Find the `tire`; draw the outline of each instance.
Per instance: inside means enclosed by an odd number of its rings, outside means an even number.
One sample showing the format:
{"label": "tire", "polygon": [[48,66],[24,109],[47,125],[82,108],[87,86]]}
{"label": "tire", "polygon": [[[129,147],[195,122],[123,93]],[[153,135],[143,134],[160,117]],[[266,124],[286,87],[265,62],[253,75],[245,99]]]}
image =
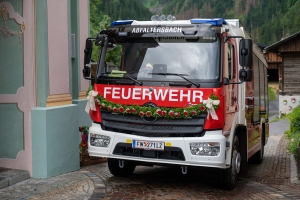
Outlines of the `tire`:
{"label": "tire", "polygon": [[228,190],[232,190],[236,186],[239,172],[240,172],[241,164],[241,156],[240,151],[239,140],[237,136],[234,136],[232,151],[231,164],[230,168],[224,169],[222,171],[221,177],[221,181],[222,187]]}
{"label": "tire", "polygon": [[108,158],[107,160],[108,162],[108,166],[109,170],[114,176],[121,177],[127,177],[132,175],[136,167],[136,166],[133,162],[125,160],[121,160],[124,162],[124,166],[121,168],[119,165],[119,160],[117,159]]}

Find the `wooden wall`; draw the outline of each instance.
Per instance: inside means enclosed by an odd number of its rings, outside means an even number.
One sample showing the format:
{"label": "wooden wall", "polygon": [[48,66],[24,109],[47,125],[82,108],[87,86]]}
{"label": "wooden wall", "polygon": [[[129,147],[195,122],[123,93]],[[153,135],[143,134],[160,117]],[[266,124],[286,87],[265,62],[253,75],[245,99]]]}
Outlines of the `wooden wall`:
{"label": "wooden wall", "polygon": [[265,57],[268,63],[268,69],[278,69],[279,82],[281,90],[280,93],[282,95],[300,95],[300,31],[290,37],[283,40],[272,46],[272,48],[268,49],[267,53],[265,53]]}
{"label": "wooden wall", "polygon": [[278,53],[269,52],[265,54],[265,57],[268,63],[268,64],[275,63],[280,63],[282,62],[282,58],[280,54]]}
{"label": "wooden wall", "polygon": [[283,70],[283,90],[281,90],[285,93],[283,94],[292,95],[300,94],[300,53],[298,54],[288,54],[284,55]]}
{"label": "wooden wall", "polygon": [[290,53],[293,52],[300,52],[300,36],[299,36],[297,37],[296,37],[281,44],[278,48],[278,52]]}

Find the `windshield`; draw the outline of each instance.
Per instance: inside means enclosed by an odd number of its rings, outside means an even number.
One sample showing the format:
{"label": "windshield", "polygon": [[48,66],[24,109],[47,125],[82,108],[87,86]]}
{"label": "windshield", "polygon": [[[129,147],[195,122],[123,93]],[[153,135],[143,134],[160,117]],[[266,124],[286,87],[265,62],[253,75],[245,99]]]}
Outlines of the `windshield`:
{"label": "windshield", "polygon": [[133,41],[123,44],[123,66],[121,66],[121,70],[133,75],[139,80],[149,79],[154,80],[163,78],[167,81],[184,81],[180,77],[172,75],[161,77],[164,75],[157,75],[154,73],[171,73],[182,74],[187,78],[201,81],[216,80],[219,78],[219,57],[220,47],[219,40],[215,37],[215,41],[207,40],[207,42],[203,42],[203,39],[199,39],[187,40],[182,37],[173,39],[165,38],[153,38],[148,41]]}
{"label": "windshield", "polygon": [[161,81],[186,81],[177,75],[166,74],[166,73],[179,74],[190,80],[201,82],[214,82],[219,79],[220,47],[220,41],[218,37],[197,37],[188,39],[184,37],[130,37],[132,38],[122,39],[122,42],[116,45],[122,48],[122,56],[120,56],[120,61],[116,66],[119,70],[124,71],[130,76],[138,80]]}

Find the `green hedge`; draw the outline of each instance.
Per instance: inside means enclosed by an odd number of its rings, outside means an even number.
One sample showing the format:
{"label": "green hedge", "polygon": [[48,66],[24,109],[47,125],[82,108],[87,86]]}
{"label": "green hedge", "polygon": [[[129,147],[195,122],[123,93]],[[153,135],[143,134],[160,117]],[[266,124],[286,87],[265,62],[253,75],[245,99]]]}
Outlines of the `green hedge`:
{"label": "green hedge", "polygon": [[300,139],[300,105],[296,107],[290,115],[289,117],[290,123],[290,130],[286,131],[285,133],[290,140],[288,147],[289,152],[291,152],[297,160],[298,157],[297,152],[298,143]]}

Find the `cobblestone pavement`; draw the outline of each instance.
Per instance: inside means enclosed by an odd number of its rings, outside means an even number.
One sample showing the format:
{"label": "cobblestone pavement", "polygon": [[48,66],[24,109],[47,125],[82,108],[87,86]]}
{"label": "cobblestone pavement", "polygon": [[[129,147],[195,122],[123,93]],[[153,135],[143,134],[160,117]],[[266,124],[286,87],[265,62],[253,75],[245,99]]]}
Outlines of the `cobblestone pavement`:
{"label": "cobblestone pavement", "polygon": [[237,187],[233,190],[229,191],[221,189],[218,183],[218,170],[199,168],[188,168],[188,173],[183,175],[180,168],[156,167],[137,167],[132,177],[124,178],[115,177],[111,175],[105,163],[83,167],[78,171],[47,179],[29,179],[0,190],[0,199],[102,199],[106,200],[111,199],[151,199],[155,200],[162,199],[166,200],[177,199],[187,200],[198,199],[228,199],[232,200],[249,199],[253,200],[266,199],[300,199],[300,185],[298,180],[296,183],[291,183],[291,155],[286,150],[287,142],[282,129],[287,127],[286,122],[272,123],[270,129],[271,133],[268,143],[265,147],[265,154],[263,163],[259,165],[251,164],[247,175],[240,177]]}
{"label": "cobblestone pavement", "polygon": [[72,199],[76,200],[81,199],[89,199],[93,193],[94,189],[94,185],[93,180],[88,176],[92,173],[85,171],[78,171],[47,179],[41,179],[31,178],[8,187],[0,190],[0,200],[13,199],[67,199]]}

